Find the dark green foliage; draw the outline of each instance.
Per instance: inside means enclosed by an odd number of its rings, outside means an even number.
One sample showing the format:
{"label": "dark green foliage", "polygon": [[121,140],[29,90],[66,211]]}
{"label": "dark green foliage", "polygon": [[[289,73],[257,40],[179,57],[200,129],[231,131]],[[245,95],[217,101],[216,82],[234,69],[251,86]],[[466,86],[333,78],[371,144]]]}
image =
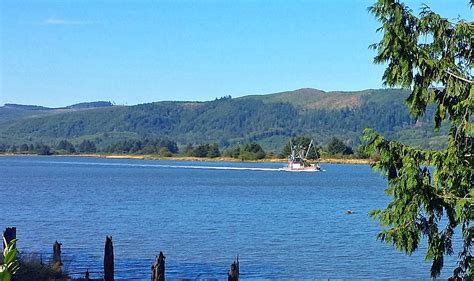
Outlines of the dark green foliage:
{"label": "dark green foliage", "polygon": [[215,158],[220,156],[219,146],[215,143],[213,144],[201,144],[193,148],[191,148],[190,156],[198,157],[201,158],[206,157]]}
{"label": "dark green foliage", "polygon": [[334,136],[328,144],[326,149],[329,154],[334,155],[340,154],[342,155],[346,155],[353,154],[353,151],[351,147],[346,145],[344,142],[335,137]]}
{"label": "dark green foliage", "polygon": [[192,156],[192,151],[193,153],[194,148],[192,144],[188,144],[184,149],[184,155],[187,156]]}
{"label": "dark green foliage", "polygon": [[37,111],[46,110],[50,110],[51,108],[41,106],[33,105],[28,105],[16,104],[7,103],[4,105],[4,109],[5,108],[20,110]]}
{"label": "dark green foliage", "polygon": [[108,107],[113,105],[109,102],[104,102],[100,101],[98,102],[94,102],[82,103],[69,106],[62,108],[50,108],[41,106],[31,105],[9,104],[5,104],[2,108],[0,105],[0,123],[4,123],[7,124],[12,121],[16,120],[29,118],[34,117],[53,115],[53,114],[69,112],[94,108]]}
{"label": "dark green foliage", "polygon": [[[444,264],[444,256],[456,253],[458,258],[457,266],[453,270],[452,280],[473,280],[474,271],[471,247],[474,241],[474,228],[471,224],[474,216],[474,191],[472,187],[474,180],[474,145],[472,117],[474,106],[474,78],[471,74],[474,57],[474,23],[458,20],[453,23],[430,10],[427,6],[423,7],[419,16],[415,16],[409,8],[396,0],[380,0],[369,9],[382,24],[383,38],[381,42],[372,46],[378,51],[374,61],[388,65],[383,77],[385,83],[390,86],[400,86],[413,89],[406,102],[413,116],[418,118],[427,112],[430,105],[436,110],[433,117],[435,130],[441,128],[443,120],[448,120],[450,128],[446,135],[448,143],[446,148],[438,151],[426,150],[408,146],[396,141],[390,141],[371,130],[365,130],[366,147],[381,158],[373,165],[388,178],[388,187],[385,192],[394,199],[385,209],[373,211],[372,216],[378,219],[383,228],[378,238],[409,254],[418,249],[422,237],[426,237],[428,245],[425,257],[432,262],[431,277],[439,276]],[[462,232],[462,248],[457,251],[453,248],[453,236],[456,230]]]}
{"label": "dark green foliage", "polygon": [[165,157],[171,157],[172,155],[172,153],[167,149],[169,148],[163,147],[161,149],[160,147],[159,155]]}
{"label": "dark green foliage", "polygon": [[236,158],[238,158],[242,160],[255,160],[264,159],[266,156],[266,154],[262,147],[258,144],[254,142],[250,143],[245,144],[242,148],[234,148],[234,149],[230,151],[230,156]]}
{"label": "dark green foliage", "polygon": [[38,143],[34,146],[34,152],[39,155],[51,155],[52,153],[51,147],[47,145]]}
{"label": "dark green foliage", "polygon": [[105,148],[105,151],[111,153],[116,153],[123,154],[121,153],[130,154],[159,154],[162,152],[162,148],[166,148],[169,153],[174,154],[178,152],[178,148],[176,142],[165,139],[145,139],[143,140],[131,139],[126,140],[114,143]]}
{"label": "dark green foliage", "polygon": [[81,142],[78,147],[78,151],[81,153],[95,153],[97,149],[96,150],[96,146],[93,141],[89,140],[85,140]]}
{"label": "dark green foliage", "polygon": [[[16,144],[40,142],[48,144],[56,144],[58,139],[66,139],[74,143],[80,143],[85,139],[102,138],[105,142],[95,143],[98,149],[103,150],[117,142],[134,139],[158,139],[169,138],[180,144],[218,143],[222,149],[250,142],[258,142],[267,151],[280,151],[281,147],[287,143],[289,138],[297,136],[312,136],[318,143],[325,144],[334,136],[349,141],[355,146],[360,142],[359,137],[364,128],[369,126],[390,136],[412,129],[418,132],[431,126],[427,123],[434,113],[434,108],[427,112],[421,121],[427,124],[416,128],[413,119],[409,117],[409,112],[402,102],[409,95],[408,91],[389,89],[386,90],[372,90],[342,94],[338,93],[314,93],[317,97],[326,98],[337,97],[336,103],[347,104],[347,107],[304,107],[305,100],[313,97],[313,91],[301,97],[296,93],[288,93],[238,98],[225,98],[207,102],[163,102],[129,106],[116,106],[52,114],[24,119],[20,118],[15,121],[0,124],[0,143]],[[4,111],[9,109],[0,107],[0,114]],[[410,142],[412,135],[408,134],[411,138],[404,140]],[[354,105],[348,102],[355,100]],[[429,136],[436,139],[436,135]]]}
{"label": "dark green foliage", "polygon": [[97,101],[95,102],[88,102],[80,103],[68,106],[65,108],[72,109],[88,109],[93,108],[110,107],[114,105],[109,101]]}
{"label": "dark green foliage", "polygon": [[226,157],[237,158],[241,157],[240,156],[241,150],[242,149],[239,146],[233,147],[226,150],[223,155]]}
{"label": "dark green foliage", "polygon": [[261,159],[265,158],[266,154],[262,147],[257,143],[252,142],[254,143],[249,143],[244,145],[241,151],[241,159],[245,157],[242,157],[243,154],[245,154],[247,158],[248,157],[257,159]]}
{"label": "dark green foliage", "polygon": [[29,144],[24,143],[26,144],[22,144],[19,148],[19,150],[18,148],[19,152],[21,152],[25,153],[29,152],[30,148],[28,145]]}
{"label": "dark green foliage", "polygon": [[211,158],[215,158],[220,156],[220,153],[218,144],[215,143],[210,145],[208,151],[207,156]]}
{"label": "dark green foliage", "polygon": [[76,151],[76,150],[73,144],[70,142],[66,140],[61,140],[56,147],[57,150],[62,151],[66,153],[75,153]]}
{"label": "dark green foliage", "polygon": [[258,160],[263,159],[267,157],[267,154],[262,147],[258,143],[252,142],[253,143],[248,143],[242,146],[236,146],[226,150],[223,156],[230,157],[242,160]]}
{"label": "dark green foliage", "polygon": [[16,145],[11,145],[8,151],[7,152],[14,153],[18,152],[16,151],[18,150]]}
{"label": "dark green foliage", "polygon": [[356,153],[357,158],[366,159],[371,157],[370,149],[368,148],[366,144],[361,144],[357,149],[355,155]]}
{"label": "dark green foliage", "polygon": [[201,144],[199,145],[193,149],[192,156],[197,157],[207,157],[209,149],[209,144]]}
{"label": "dark green foliage", "polygon": [[50,146],[41,143],[31,144],[27,145],[29,144],[24,143],[19,146],[12,144],[13,145],[5,144],[0,144],[0,153],[9,153],[24,154],[28,153],[42,155],[50,155],[54,153],[54,152]]}

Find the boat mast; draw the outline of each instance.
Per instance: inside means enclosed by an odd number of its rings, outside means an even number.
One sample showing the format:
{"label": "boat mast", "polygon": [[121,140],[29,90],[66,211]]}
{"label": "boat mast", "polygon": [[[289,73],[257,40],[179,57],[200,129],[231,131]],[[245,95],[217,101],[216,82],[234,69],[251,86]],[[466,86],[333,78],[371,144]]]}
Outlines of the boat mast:
{"label": "boat mast", "polygon": [[290,160],[293,161],[294,161],[295,157],[295,152],[292,142],[291,138],[290,140],[290,147],[291,151]]}
{"label": "boat mast", "polygon": [[307,159],[309,152],[313,143],[313,141],[312,139],[309,145],[305,155],[305,159]]}

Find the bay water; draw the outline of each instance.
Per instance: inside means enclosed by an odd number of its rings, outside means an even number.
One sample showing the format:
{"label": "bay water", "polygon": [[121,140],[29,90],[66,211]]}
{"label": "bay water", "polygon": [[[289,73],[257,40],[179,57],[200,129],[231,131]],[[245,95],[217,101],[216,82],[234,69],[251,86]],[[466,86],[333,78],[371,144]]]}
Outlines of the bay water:
{"label": "bay water", "polygon": [[[88,269],[95,278],[101,277],[105,237],[112,234],[115,253],[115,275],[117,280],[149,280],[151,263],[160,250],[166,255],[166,275],[168,279],[226,279],[229,266],[238,254],[241,280],[268,279],[429,279],[430,264],[424,261],[426,240],[415,254],[408,256],[377,240],[378,223],[367,216],[370,210],[386,206],[390,198],[384,194],[386,180],[366,165],[322,164],[326,172],[296,173],[277,170],[285,163],[242,163],[139,160],[78,157],[34,156],[12,157],[0,157],[0,227],[17,226],[18,248],[25,253],[37,253],[46,259],[50,258],[54,241],[61,241],[65,269],[78,278]],[[445,260],[445,268],[452,268],[456,261],[452,257]],[[442,275],[443,279],[451,273],[446,269]]]}

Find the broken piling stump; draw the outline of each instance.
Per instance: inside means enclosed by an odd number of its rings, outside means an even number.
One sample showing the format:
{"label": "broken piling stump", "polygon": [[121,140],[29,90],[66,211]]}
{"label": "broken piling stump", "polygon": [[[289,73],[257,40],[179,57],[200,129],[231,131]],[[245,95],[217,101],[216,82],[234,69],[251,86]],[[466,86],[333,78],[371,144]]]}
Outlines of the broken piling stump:
{"label": "broken piling stump", "polygon": [[[16,227],[7,227],[4,232],[3,235],[4,239],[5,238],[7,245],[13,240],[16,239]],[[3,249],[7,248],[6,247],[6,246],[3,241]],[[16,248],[16,242],[14,245],[14,248]]]}
{"label": "broken piling stump", "polygon": [[104,281],[114,281],[114,254],[113,249],[112,236],[107,236],[106,239],[105,247],[104,252]]}
{"label": "broken piling stump", "polygon": [[61,247],[62,243],[60,243],[57,241],[56,240],[53,246],[53,265],[52,267],[55,272],[60,273],[62,270],[62,265],[61,254]]}
{"label": "broken piling stump", "polygon": [[163,253],[163,252],[160,251],[159,256],[156,256],[155,261],[152,265],[151,267],[152,273],[151,281],[164,281],[165,279],[165,258],[166,258]]}
{"label": "broken piling stump", "polygon": [[231,264],[230,269],[228,273],[228,281],[238,281],[239,279],[239,260],[237,255],[237,259]]}

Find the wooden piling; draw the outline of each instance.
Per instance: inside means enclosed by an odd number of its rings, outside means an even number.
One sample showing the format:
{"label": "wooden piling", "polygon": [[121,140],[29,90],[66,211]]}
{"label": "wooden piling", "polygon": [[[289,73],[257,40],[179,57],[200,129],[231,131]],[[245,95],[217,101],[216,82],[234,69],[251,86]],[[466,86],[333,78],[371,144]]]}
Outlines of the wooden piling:
{"label": "wooden piling", "polygon": [[155,261],[152,265],[151,267],[152,273],[151,281],[164,281],[165,279],[165,258],[166,258],[162,252],[160,250],[159,256],[156,256]]}
{"label": "wooden piling", "polygon": [[[16,227],[7,227],[3,233],[3,237],[5,238],[7,245],[13,240],[16,239]],[[3,249],[7,248],[3,241],[2,243],[3,245]],[[16,242],[14,245],[14,248],[16,248]]]}
{"label": "wooden piling", "polygon": [[239,260],[237,255],[237,259],[231,264],[230,269],[228,273],[228,281],[238,281],[239,279],[239,269],[240,271],[239,264]]}
{"label": "wooden piling", "polygon": [[106,239],[104,254],[104,281],[114,281],[114,254],[113,249],[112,236],[107,236]]}
{"label": "wooden piling", "polygon": [[56,240],[53,246],[53,265],[52,267],[54,271],[59,273],[60,272],[62,271],[62,266],[63,264],[61,258],[61,247],[62,243],[60,243],[57,241]]}

